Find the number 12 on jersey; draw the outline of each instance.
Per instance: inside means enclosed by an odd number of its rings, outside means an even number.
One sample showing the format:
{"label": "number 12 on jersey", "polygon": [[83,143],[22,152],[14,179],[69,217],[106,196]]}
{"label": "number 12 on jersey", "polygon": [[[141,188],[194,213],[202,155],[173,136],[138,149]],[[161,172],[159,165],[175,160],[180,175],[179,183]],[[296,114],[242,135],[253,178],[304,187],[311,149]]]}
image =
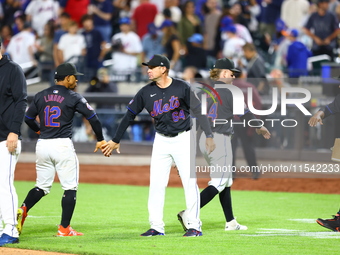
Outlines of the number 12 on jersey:
{"label": "number 12 on jersey", "polygon": [[55,120],[59,118],[61,114],[61,109],[57,106],[48,106],[50,105],[46,106],[44,110],[45,118],[44,117],[45,122],[45,126],[48,127],[60,127],[60,123],[55,121]]}

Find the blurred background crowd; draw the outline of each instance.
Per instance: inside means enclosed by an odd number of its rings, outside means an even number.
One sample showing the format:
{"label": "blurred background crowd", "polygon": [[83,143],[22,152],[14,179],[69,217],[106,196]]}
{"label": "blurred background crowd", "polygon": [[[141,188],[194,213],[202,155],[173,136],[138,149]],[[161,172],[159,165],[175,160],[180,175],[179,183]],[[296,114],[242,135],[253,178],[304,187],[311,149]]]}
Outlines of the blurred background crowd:
{"label": "blurred background crowd", "polygon": [[[165,54],[171,60],[171,68],[175,72],[183,72],[186,67],[194,67],[200,71],[209,70],[217,58],[227,57],[232,59],[248,78],[263,78],[269,75],[272,70],[281,70],[285,76],[295,78],[319,72],[313,63],[322,60],[339,62],[338,42],[340,7],[338,0],[184,0],[27,0],[1,0],[0,11],[1,36],[4,42],[3,53],[8,54],[25,69],[26,75],[30,78],[38,74],[42,80],[50,80],[53,84],[53,70],[61,63],[67,61],[77,64],[78,68],[86,73],[83,82],[88,82],[97,75],[98,69],[102,67],[108,67],[112,80],[127,79],[146,79],[140,64],[155,54]],[[256,85],[261,95],[269,92],[265,87]]]}
{"label": "blurred background crowd", "polygon": [[[321,83],[320,77],[331,76],[330,66],[340,63],[339,52],[339,36],[340,3],[336,0],[165,0],[0,0],[0,34],[3,40],[2,53],[8,55],[23,68],[29,85],[42,81],[54,85],[54,69],[63,62],[71,62],[77,65],[77,69],[84,73],[85,77],[79,77],[81,84],[86,84],[85,92],[100,92],[120,94],[121,83],[147,83],[146,67],[142,67],[141,63],[148,60],[155,54],[164,54],[170,59],[172,72],[170,75],[188,80],[192,78],[207,78],[215,60],[224,57],[233,59],[237,67],[242,71],[241,76],[257,90],[263,109],[269,104],[265,99],[271,95],[273,86],[278,88],[294,86],[301,86],[301,82],[312,83]],[[97,110],[106,129],[109,139],[115,131],[119,114],[124,111],[109,104],[96,101]],[[153,132],[150,119],[141,117],[138,125],[132,125],[129,137],[135,141],[153,140]],[[274,147],[296,147],[294,135],[290,138],[287,130],[279,126],[273,129],[274,137],[269,143]],[[303,137],[307,128],[301,126],[299,135]],[[311,144],[310,139],[303,139],[303,145]],[[327,68],[322,68],[322,63],[328,63]],[[278,109],[276,118],[282,118]],[[333,89],[328,96],[334,96]],[[92,131],[86,129],[87,135]],[[116,109],[116,115],[111,114]]]}

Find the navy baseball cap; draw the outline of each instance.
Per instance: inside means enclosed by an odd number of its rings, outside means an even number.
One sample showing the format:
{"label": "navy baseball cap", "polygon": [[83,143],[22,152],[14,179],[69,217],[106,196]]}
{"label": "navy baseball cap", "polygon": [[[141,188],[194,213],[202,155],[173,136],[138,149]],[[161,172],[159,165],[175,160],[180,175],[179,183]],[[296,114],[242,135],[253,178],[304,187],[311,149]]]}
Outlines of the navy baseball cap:
{"label": "navy baseball cap", "polygon": [[228,25],[230,26],[223,27],[220,29],[224,32],[229,32],[235,34],[236,32],[236,27],[233,25]]}
{"label": "navy baseball cap", "polygon": [[290,36],[294,37],[298,37],[299,35],[299,33],[297,29],[292,29],[290,32]]}
{"label": "navy baseball cap", "polygon": [[213,68],[220,69],[228,69],[232,71],[233,72],[241,73],[240,72],[240,70],[236,69],[233,61],[227,58],[224,58],[216,60],[215,64],[214,64]]}
{"label": "navy baseball cap", "polygon": [[149,66],[163,66],[167,68],[168,70],[170,67],[170,63],[169,59],[165,56],[159,54],[155,54],[149,61],[150,62],[146,62],[142,63],[142,65]]}
{"label": "navy baseball cap", "polygon": [[189,42],[196,43],[202,43],[203,41],[203,36],[201,34],[197,33],[194,34],[190,37],[188,39]]}
{"label": "navy baseball cap", "polygon": [[223,27],[230,26],[228,25],[233,25],[234,23],[232,19],[233,18],[228,17],[230,16],[226,16],[222,18],[220,22],[220,26]]}
{"label": "navy baseball cap", "polygon": [[163,29],[164,27],[168,27],[173,26],[173,22],[170,20],[165,20],[161,25],[159,28],[159,29]]}
{"label": "navy baseball cap", "polygon": [[84,75],[83,73],[79,73],[76,69],[76,66],[72,63],[63,63],[57,67],[55,72],[55,76],[62,76],[60,77],[71,75]]}
{"label": "navy baseball cap", "polygon": [[130,24],[131,22],[130,23],[130,18],[126,17],[124,17],[119,20],[119,24]]}
{"label": "navy baseball cap", "polygon": [[148,26],[148,32],[152,35],[158,34],[157,33],[157,28],[154,23],[150,23]]}

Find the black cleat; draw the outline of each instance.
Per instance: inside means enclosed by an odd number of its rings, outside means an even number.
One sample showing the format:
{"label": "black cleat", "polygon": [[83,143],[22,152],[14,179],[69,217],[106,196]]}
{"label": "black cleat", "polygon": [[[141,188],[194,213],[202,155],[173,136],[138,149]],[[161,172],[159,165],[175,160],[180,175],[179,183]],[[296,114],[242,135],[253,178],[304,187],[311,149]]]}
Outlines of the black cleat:
{"label": "black cleat", "polygon": [[188,229],[187,232],[182,236],[185,237],[193,237],[202,236],[202,232],[191,228],[192,229]]}
{"label": "black cleat", "polygon": [[149,229],[149,230],[139,236],[143,236],[147,237],[160,235],[164,236],[166,234],[156,231],[158,230],[153,229]]}
{"label": "black cleat", "polygon": [[318,218],[316,221],[318,224],[335,232],[340,232],[340,214],[337,214],[333,216],[335,218],[331,219],[322,219]]}

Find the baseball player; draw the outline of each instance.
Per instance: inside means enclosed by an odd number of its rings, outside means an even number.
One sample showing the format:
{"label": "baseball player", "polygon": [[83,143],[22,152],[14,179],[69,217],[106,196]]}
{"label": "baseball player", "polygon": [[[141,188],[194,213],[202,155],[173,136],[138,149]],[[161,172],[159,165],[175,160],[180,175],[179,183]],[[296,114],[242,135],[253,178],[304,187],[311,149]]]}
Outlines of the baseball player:
{"label": "baseball player", "polygon": [[[90,123],[97,137],[97,142],[95,152],[102,145],[106,143],[103,138],[102,127],[100,122],[95,112],[83,97],[77,93],[73,91],[77,85],[77,75],[84,75],[76,71],[76,67],[70,63],[65,63],[58,66],[55,73],[55,77],[56,85],[46,89],[36,94],[32,102],[25,115],[25,122],[31,129],[40,134],[40,138],[37,142],[36,149],[36,163],[37,179],[35,187],[29,191],[22,205],[18,210],[18,230],[20,234],[28,211],[42,198],[49,193],[56,173],[57,173],[64,193],[61,201],[62,207],[62,211],[61,222],[58,228],[57,236],[77,236],[83,234],[74,230],[70,227],[70,223],[76,203],[76,196],[79,178],[79,163],[71,140],[72,134],[72,123],[74,115],[76,111],[82,114]],[[37,116],[40,118],[40,125],[35,121]]]}
{"label": "baseball player", "polygon": [[[8,56],[2,55],[0,50],[0,159],[1,159],[0,168],[0,247],[6,244],[19,243],[19,235],[16,227],[17,223],[16,214],[18,203],[18,198],[14,184],[14,176],[15,168],[19,155],[21,151],[20,130],[22,124],[27,103],[26,82],[22,69],[15,63],[9,60]],[[2,41],[0,36],[0,48],[1,48]]]}
{"label": "baseball player", "polygon": [[[231,199],[230,188],[233,182],[231,169],[227,167],[232,167],[232,154],[231,137],[233,133],[233,128],[230,123],[230,121],[233,117],[233,97],[231,91],[226,88],[217,88],[216,91],[221,96],[222,104],[213,101],[212,98],[208,98],[208,117],[211,118],[211,127],[216,143],[216,149],[209,155],[202,144],[202,140],[200,140],[200,148],[207,161],[210,166],[215,166],[215,169],[225,166],[226,171],[220,171],[210,172],[211,179],[208,184],[209,186],[202,191],[200,195],[200,200],[201,208],[208,204],[218,193],[220,201],[226,220],[225,230],[246,230],[247,227],[239,224],[236,220],[233,215]],[[226,57],[221,59],[218,59],[210,72],[210,77],[214,82],[214,84],[231,84],[239,70],[235,69],[234,62]],[[256,132],[263,135],[266,139],[270,139],[270,132],[258,121],[254,121],[253,125],[260,126],[262,127],[255,130]],[[185,231],[188,227],[187,220],[187,210],[179,212],[177,216]],[[244,116],[238,116],[242,119],[256,119],[254,115],[246,108]],[[224,124],[213,125],[213,119],[225,119],[229,121]]]}
{"label": "baseball player", "polygon": [[[122,136],[132,120],[145,108],[154,119],[156,133],[152,153],[150,175],[150,183],[148,204],[149,218],[151,228],[140,236],[151,236],[164,235],[165,233],[163,218],[163,211],[165,194],[165,190],[168,183],[171,166],[174,160],[179,172],[184,190],[188,215],[188,223],[189,227],[184,235],[187,237],[202,236],[201,223],[199,217],[199,192],[196,181],[196,176],[190,176],[190,136],[191,122],[189,113],[190,107],[190,99],[196,101],[191,101],[191,105],[196,105],[200,104],[197,98],[190,98],[191,91],[189,85],[185,81],[169,77],[168,74],[170,66],[170,61],[164,56],[155,54],[149,62],[142,64],[148,66],[148,74],[149,78],[152,82],[143,87],[130,102],[126,113],[113,139],[103,146],[102,150],[105,156],[110,156],[114,149],[120,154],[120,140]],[[206,142],[208,153],[214,149],[214,144],[208,121],[206,121],[206,125],[202,128],[205,132],[207,137]],[[200,115],[200,107],[196,107],[192,109],[201,124],[204,123],[205,116]]]}
{"label": "baseball player", "polygon": [[[323,124],[323,119],[333,114],[339,113],[340,111],[340,94],[338,94],[335,98],[333,102],[327,105],[323,108],[319,109],[319,111],[313,115],[310,119],[308,123],[311,127],[315,127],[319,122],[322,126]],[[336,232],[340,232],[340,208],[339,211],[335,214],[333,219],[324,219],[318,218],[316,221],[318,224],[324,227]]]}

